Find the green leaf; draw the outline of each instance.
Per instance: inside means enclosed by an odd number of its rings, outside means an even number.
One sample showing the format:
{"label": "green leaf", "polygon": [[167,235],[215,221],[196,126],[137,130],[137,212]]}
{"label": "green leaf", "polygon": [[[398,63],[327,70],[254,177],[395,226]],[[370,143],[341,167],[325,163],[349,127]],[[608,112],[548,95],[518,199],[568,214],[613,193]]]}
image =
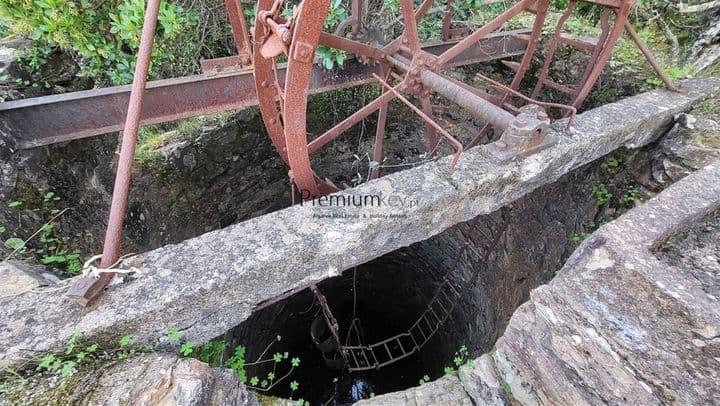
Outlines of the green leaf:
{"label": "green leaf", "polygon": [[273,356],[273,360],[277,363],[281,362],[282,360],[282,355],[279,353],[275,353]]}
{"label": "green leaf", "polygon": [[12,237],[5,241],[4,246],[14,251],[20,251],[24,249],[25,248],[25,244],[24,240],[21,239],[16,237]]}
{"label": "green leaf", "polygon": [[38,368],[43,369],[50,369],[52,364],[55,362],[56,358],[55,356],[51,354],[46,354],[48,355],[43,356],[40,361],[38,365]]}
{"label": "green leaf", "polygon": [[79,352],[76,357],[76,358],[77,363],[82,363],[85,358],[87,354],[86,352]]}
{"label": "green leaf", "polygon": [[291,359],[291,363],[292,367],[299,367],[300,363],[300,358],[296,357],[294,357]]}
{"label": "green leaf", "polygon": [[125,347],[129,344],[132,339],[132,336],[130,335],[125,335],[119,340],[119,344],[121,348]]}
{"label": "green leaf", "polygon": [[183,356],[188,356],[193,353],[194,349],[193,344],[189,342],[185,342],[185,343],[181,345],[180,352]]}
{"label": "green leaf", "polygon": [[275,375],[274,372],[269,372],[267,376],[267,379],[271,382],[275,379]]}
{"label": "green leaf", "polygon": [[167,336],[170,341],[175,342],[179,341],[182,335],[176,328],[169,332]]}
{"label": "green leaf", "polygon": [[76,371],[75,366],[77,365],[75,361],[67,361],[63,363],[61,373],[61,377],[66,378],[72,376]]}
{"label": "green leaf", "polygon": [[18,201],[14,201],[12,202],[11,202],[7,205],[11,208],[20,208],[18,207],[22,206],[22,202]]}
{"label": "green leaf", "polygon": [[6,232],[6,228],[4,226],[0,226],[0,234],[2,234]]}
{"label": "green leaf", "polygon": [[79,341],[80,336],[80,332],[74,332],[68,341],[65,354],[69,355],[73,352],[75,348]]}
{"label": "green leaf", "polygon": [[296,381],[294,380],[290,382],[290,387],[291,391],[294,391],[298,389],[299,387],[299,383]]}
{"label": "green leaf", "polygon": [[257,386],[259,382],[259,378],[257,376],[253,376],[250,380],[250,384],[253,386]]}

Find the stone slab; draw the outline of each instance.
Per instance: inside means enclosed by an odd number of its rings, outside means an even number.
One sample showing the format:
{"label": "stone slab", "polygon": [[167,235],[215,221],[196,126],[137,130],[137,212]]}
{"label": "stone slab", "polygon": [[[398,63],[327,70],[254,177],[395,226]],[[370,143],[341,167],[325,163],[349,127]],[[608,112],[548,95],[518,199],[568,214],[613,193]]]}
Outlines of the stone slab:
{"label": "stone slab", "polygon": [[530,301],[518,308],[492,354],[500,376],[510,387],[514,398],[523,404],[712,404],[718,401],[720,370],[720,299],[707,293],[693,268],[671,266],[657,258],[652,249],[671,236],[691,227],[701,219],[720,208],[720,160],[667,188],[656,197],[596,231],[573,254],[552,282],[533,291]]}

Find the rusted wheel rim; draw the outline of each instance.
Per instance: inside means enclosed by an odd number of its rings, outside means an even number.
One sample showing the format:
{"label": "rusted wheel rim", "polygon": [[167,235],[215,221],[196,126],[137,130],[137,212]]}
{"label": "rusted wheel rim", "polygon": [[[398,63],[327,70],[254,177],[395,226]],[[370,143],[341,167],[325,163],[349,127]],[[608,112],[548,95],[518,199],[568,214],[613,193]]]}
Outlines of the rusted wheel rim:
{"label": "rusted wheel rim", "polygon": [[[340,190],[329,182],[319,178],[312,169],[309,157],[306,128],[307,92],[310,82],[315,50],[329,7],[330,0],[304,0],[299,9],[293,34],[293,40],[289,51],[285,82],[284,94],[285,108],[279,108],[278,97],[273,70],[273,60],[260,57],[260,51],[264,37],[268,34],[261,23],[256,23],[255,32],[254,55],[258,55],[254,65],[254,72],[260,108],[269,136],[283,159],[291,168],[291,179],[301,190],[306,191],[305,195],[316,196],[335,192]],[[261,10],[269,10],[273,4],[273,0],[260,0],[258,4],[258,16]],[[285,115],[281,117],[281,109]]]}

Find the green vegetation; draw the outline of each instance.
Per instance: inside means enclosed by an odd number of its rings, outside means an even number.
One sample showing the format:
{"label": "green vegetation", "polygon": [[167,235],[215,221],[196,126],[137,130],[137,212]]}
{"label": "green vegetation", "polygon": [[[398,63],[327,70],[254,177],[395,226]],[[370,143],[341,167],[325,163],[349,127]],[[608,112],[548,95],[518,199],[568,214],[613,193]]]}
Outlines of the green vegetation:
{"label": "green vegetation", "polygon": [[639,191],[634,187],[630,187],[619,199],[620,204],[628,207],[633,206],[638,198],[638,195]]}
{"label": "green vegetation", "polygon": [[508,383],[504,381],[502,382],[501,383],[501,387],[505,395],[509,397],[510,398],[512,398],[512,392],[510,387]]}
{"label": "green vegetation", "polygon": [[[35,46],[23,55],[23,66],[30,72],[38,72],[48,61],[48,57],[56,50],[68,51],[80,66],[80,75],[93,78],[101,84],[125,84],[132,80],[136,54],[139,45],[145,6],[145,0],[130,0],[101,2],[86,0],[73,1],[59,0],[6,0],[0,3],[0,24],[15,35],[31,38]],[[190,38],[198,21],[197,13],[187,11],[177,4],[162,2],[159,16],[150,77],[159,77],[166,69],[170,73],[184,73],[188,71],[187,63],[197,57],[200,44]]]}
{"label": "green vegetation", "polygon": [[[46,404],[63,404],[63,398],[72,394],[73,379],[81,370],[90,371],[98,368],[100,364],[127,359],[141,353],[155,351],[159,345],[159,341],[152,344],[139,346],[131,346],[132,336],[126,336],[122,337],[115,348],[103,348],[96,342],[83,342],[80,332],[74,332],[66,343],[64,352],[52,354],[42,354],[31,357],[26,365],[35,366],[34,370],[47,375],[57,376],[58,380],[53,386],[55,397],[48,399]],[[22,371],[6,368],[0,376],[0,392],[12,397],[18,395],[22,396],[23,388],[31,382],[26,378],[33,374],[33,369],[29,368]]]}
{"label": "green vegetation", "polygon": [[601,206],[608,202],[612,198],[613,194],[608,191],[607,187],[603,183],[592,187],[592,194],[596,200],[596,205]]}
{"label": "green vegetation", "polygon": [[[212,340],[195,347],[191,342],[183,342],[180,347],[180,355],[196,358],[214,367],[226,367],[232,369],[237,375],[239,380],[250,388],[262,392],[267,392],[288,379],[301,364],[300,358],[291,356],[287,351],[270,353],[270,349],[282,341],[282,336],[277,336],[264,350],[255,361],[247,362],[246,357],[246,347],[241,345],[236,347],[232,355],[225,360],[223,358],[229,346],[229,342],[222,340]],[[168,333],[167,338],[172,342],[177,343],[181,341],[182,335],[176,328]],[[301,386],[297,380],[292,380],[287,383],[292,395]],[[248,368],[259,372],[250,375]],[[300,404],[304,404],[305,400],[299,399]],[[282,375],[278,374],[284,370]],[[271,370],[268,365],[272,366]]]}
{"label": "green vegetation", "polygon": [[[472,365],[472,359],[469,358],[469,352],[467,346],[463,345],[456,351],[453,358],[452,365],[446,366],[443,371],[447,375],[449,375],[457,373],[460,367],[466,365]],[[419,380],[419,384],[421,385],[430,381],[429,375],[425,374]]]}
{"label": "green vegetation", "polygon": [[[261,392],[266,392],[283,382],[287,384],[292,396],[301,386],[297,380],[290,380],[291,375],[301,366],[301,358],[292,356],[287,352],[277,352],[270,354],[269,350],[283,339],[278,336],[265,349],[255,361],[249,362],[245,360],[246,350],[244,346],[238,346],[232,355],[226,361],[222,358],[228,347],[228,342],[221,340],[212,340],[196,347],[191,342],[183,342],[179,349],[181,356],[197,358],[213,367],[230,367],[237,375],[239,380],[252,389]],[[97,343],[87,343],[82,341],[80,332],[76,332],[69,338],[64,352],[59,354],[41,354],[29,360],[30,365],[36,365],[34,370],[58,376],[60,387],[65,388],[71,383],[70,379],[83,368],[98,368],[98,362],[124,361],[143,353],[156,351],[161,344],[160,339],[146,345],[133,345],[133,337],[127,334],[119,339],[115,348],[103,348]],[[13,392],[26,383],[26,375],[32,374],[32,370],[26,370],[21,373],[12,369],[6,369],[0,377],[0,394]],[[166,336],[167,341],[173,344],[180,344],[183,334],[177,329],[172,329]],[[248,374],[247,369],[266,370],[261,374]],[[310,405],[304,399],[297,399],[297,405]],[[285,372],[279,376],[280,371]]]}
{"label": "green vegetation", "polygon": [[609,157],[602,166],[612,173],[615,173],[620,165],[622,161],[614,157]]}
{"label": "green vegetation", "polygon": [[[61,237],[54,222],[69,209],[59,209],[57,203],[61,200],[54,192],[38,190],[29,202],[17,201],[8,202],[8,207],[18,212],[17,225],[0,225],[0,238],[3,242],[2,246],[10,252],[4,259],[15,257],[26,259],[31,259],[58,269],[63,272],[70,274],[77,274],[82,270],[81,256],[79,251],[71,249],[69,239],[65,237]],[[23,215],[26,211],[32,212],[34,216],[48,220],[32,233],[24,222]],[[8,238],[3,238],[6,234]]]}
{"label": "green vegetation", "polygon": [[[342,66],[347,57],[346,53],[343,51],[321,45],[316,48],[316,54],[321,60],[323,65],[327,70],[332,69],[335,65]],[[325,29],[331,32],[343,21],[348,17],[347,12],[342,4],[342,0],[332,0],[328,12],[325,23]]]}

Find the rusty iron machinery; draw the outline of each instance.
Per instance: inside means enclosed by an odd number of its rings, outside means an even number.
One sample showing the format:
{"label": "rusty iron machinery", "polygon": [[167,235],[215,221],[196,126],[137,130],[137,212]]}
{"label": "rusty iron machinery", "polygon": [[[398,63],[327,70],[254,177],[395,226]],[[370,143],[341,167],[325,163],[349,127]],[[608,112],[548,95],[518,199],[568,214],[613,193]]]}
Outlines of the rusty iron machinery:
{"label": "rusty iron machinery", "polygon": [[[369,179],[380,176],[379,162],[383,162],[383,143],[389,103],[395,99],[410,108],[424,125],[428,156],[439,155],[439,143],[446,142],[454,152],[448,171],[452,172],[465,149],[479,144],[493,130],[497,141],[481,146],[485,155],[499,162],[525,156],[553,144],[555,140],[548,132],[550,117],[546,109],[555,109],[570,122],[604,69],[621,34],[627,31],[668,89],[677,90],[627,20],[636,0],[582,0],[600,8],[600,34],[595,43],[566,36],[564,27],[581,0],[571,0],[554,27],[533,90],[528,96],[519,91],[536,55],[548,14],[549,0],[521,0],[478,29],[453,28],[453,0],[446,0],[439,29],[441,41],[422,43],[417,26],[431,12],[437,12],[434,0],[424,0],[416,8],[412,0],[398,0],[402,33],[384,45],[363,40],[364,16],[369,0],[349,0],[350,15],[330,31],[325,24],[331,0],[301,0],[291,7],[280,0],[257,0],[253,33],[249,31],[240,0],[224,0],[238,55],[201,61],[202,75],[146,82],[160,0],[148,0],[133,85],[0,103],[0,117],[14,137],[15,148],[27,148],[123,130],[117,173],[100,268],[111,268],[119,258],[123,223],[139,126],[258,104],[270,139],[288,168],[291,184],[304,192],[304,199],[335,192],[341,188],[313,169],[311,157],[357,124],[377,112],[377,123]],[[307,112],[309,94],[377,82],[382,94],[324,132],[308,137]],[[484,124],[472,141],[464,145],[434,119],[430,94],[438,95],[470,113]],[[486,87],[479,88],[447,75],[450,68],[522,54],[519,62],[502,61],[515,75],[508,85],[476,73]],[[579,83],[570,86],[548,77],[557,50],[562,44],[588,52],[588,59]],[[113,272],[103,272],[99,278],[79,278],[68,294],[87,307],[113,279]],[[344,52],[354,60],[341,70],[325,71],[316,62],[316,51],[319,45]],[[531,30],[507,31],[506,23],[523,12],[535,16]],[[566,105],[539,100],[545,87],[566,95]]]}

